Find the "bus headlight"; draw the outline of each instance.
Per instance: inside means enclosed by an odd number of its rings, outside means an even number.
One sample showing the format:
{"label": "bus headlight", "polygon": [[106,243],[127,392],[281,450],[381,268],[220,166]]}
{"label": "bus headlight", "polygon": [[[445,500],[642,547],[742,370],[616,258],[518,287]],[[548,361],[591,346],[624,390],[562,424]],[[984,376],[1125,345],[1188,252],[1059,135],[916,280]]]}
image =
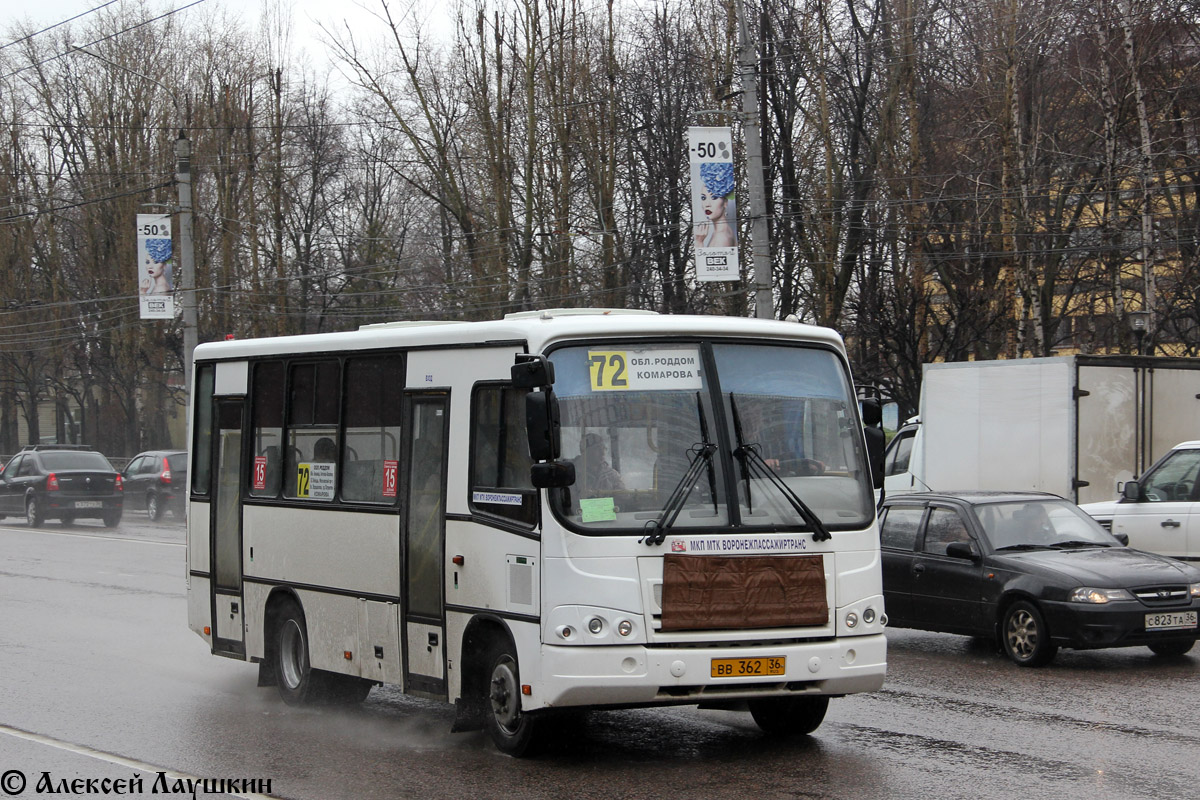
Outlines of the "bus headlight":
{"label": "bus headlight", "polygon": [[621,636],[626,637],[632,633],[633,627],[632,623],[628,620],[621,620],[617,626],[617,631]]}
{"label": "bus headlight", "polygon": [[876,618],[876,611],[871,607],[867,607],[869,608],[865,609],[862,616],[864,623],[869,624],[873,623]]}
{"label": "bus headlight", "polygon": [[858,615],[854,612],[849,612],[845,618],[845,623],[847,627],[852,629],[856,627],[858,623]]}
{"label": "bus headlight", "polygon": [[603,631],[604,625],[603,621],[597,617],[593,617],[587,622],[588,630],[594,635],[599,635]]}

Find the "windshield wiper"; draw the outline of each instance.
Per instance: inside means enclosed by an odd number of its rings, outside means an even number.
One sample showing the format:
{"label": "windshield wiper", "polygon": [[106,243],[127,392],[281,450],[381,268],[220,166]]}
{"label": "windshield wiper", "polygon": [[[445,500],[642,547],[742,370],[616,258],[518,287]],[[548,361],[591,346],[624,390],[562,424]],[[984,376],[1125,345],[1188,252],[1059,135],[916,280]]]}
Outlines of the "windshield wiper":
{"label": "windshield wiper", "polygon": [[1111,546],[1110,544],[1099,542],[1079,540],[1067,540],[1069,541],[1055,542],[1049,546],[1056,549],[1076,549],[1092,547],[1102,547],[1106,548]]}
{"label": "windshield wiper", "polygon": [[1013,551],[1036,550],[1050,549],[1050,545],[1029,543],[1020,543],[996,548],[996,552],[1005,551]]}
{"label": "windshield wiper", "polygon": [[712,455],[718,447],[710,442],[707,423],[700,394],[697,392],[696,398],[701,437],[702,441],[688,450],[692,456],[685,473],[670,495],[658,518],[647,523],[644,529],[645,533],[641,541],[650,546],[662,544],[668,531],[673,525],[696,484],[701,470],[706,466],[710,489],[714,504],[714,513],[717,513],[717,504],[715,478]]}
{"label": "windshield wiper", "polygon": [[640,541],[650,546],[662,544],[668,531],[674,523],[695,486],[706,463],[711,470],[712,454],[718,449],[715,444],[705,442],[693,446],[690,450],[692,457],[687,469],[665,504],[659,517],[646,523],[644,536]]}
{"label": "windshield wiper", "polygon": [[747,504],[750,505],[750,480],[757,472],[757,477],[767,479],[784,496],[814,533],[814,541],[827,541],[833,537],[816,514],[783,480],[779,475],[762,457],[758,450],[758,445],[744,443],[740,418],[734,394],[730,392],[730,405],[738,445],[733,454],[741,464],[747,490]]}

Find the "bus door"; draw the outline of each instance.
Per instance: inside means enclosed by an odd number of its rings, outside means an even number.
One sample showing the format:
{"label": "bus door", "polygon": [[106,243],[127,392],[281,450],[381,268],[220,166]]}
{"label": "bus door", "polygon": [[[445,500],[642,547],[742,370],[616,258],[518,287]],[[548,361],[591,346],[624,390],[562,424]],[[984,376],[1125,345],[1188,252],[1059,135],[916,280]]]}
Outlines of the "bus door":
{"label": "bus door", "polygon": [[216,400],[216,433],[212,493],[211,536],[211,562],[213,566],[213,652],[243,655],[245,651],[242,588],[242,525],[240,489],[242,484],[242,438],[244,398],[221,398]]}
{"label": "bus door", "polygon": [[402,520],[404,607],[401,638],[404,643],[405,685],[408,689],[441,696],[446,694],[444,658],[445,627],[443,574],[447,454],[449,403],[446,394],[407,394],[407,433],[406,464],[407,486]]}

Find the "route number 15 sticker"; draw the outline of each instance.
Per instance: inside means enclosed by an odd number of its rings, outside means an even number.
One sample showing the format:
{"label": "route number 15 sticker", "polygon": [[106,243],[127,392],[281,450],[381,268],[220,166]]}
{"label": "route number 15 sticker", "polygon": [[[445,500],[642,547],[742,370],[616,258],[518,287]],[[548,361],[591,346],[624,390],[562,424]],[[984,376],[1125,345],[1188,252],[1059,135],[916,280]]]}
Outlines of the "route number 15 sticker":
{"label": "route number 15 sticker", "polygon": [[698,349],[692,348],[661,349],[633,351],[613,350],[588,350],[590,386],[592,391],[648,391],[693,390],[702,388],[700,353]]}

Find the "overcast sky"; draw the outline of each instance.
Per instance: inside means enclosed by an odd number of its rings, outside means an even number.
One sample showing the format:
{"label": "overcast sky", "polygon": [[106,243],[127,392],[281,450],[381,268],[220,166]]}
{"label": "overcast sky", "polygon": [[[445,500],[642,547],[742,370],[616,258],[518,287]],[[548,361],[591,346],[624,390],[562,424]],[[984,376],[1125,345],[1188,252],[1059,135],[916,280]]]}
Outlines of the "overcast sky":
{"label": "overcast sky", "polygon": [[[344,21],[358,40],[368,42],[379,35],[381,24],[375,14],[380,8],[380,0],[280,0],[284,7],[292,10],[293,46],[308,52],[315,67],[326,59],[326,49],[321,42],[320,25],[342,32]],[[40,0],[34,3],[5,3],[5,9],[0,12],[0,34],[5,45],[10,41],[14,22],[28,22],[34,30],[40,30],[80,15],[71,25],[80,26],[89,19],[89,11],[106,5],[107,0]],[[147,0],[145,17],[152,18],[179,8],[184,19],[195,18],[211,10],[222,9],[241,18],[249,30],[257,27],[265,6],[274,0],[202,0],[194,6],[195,0]],[[445,9],[446,4],[435,0],[390,0],[393,16],[409,12],[409,19],[419,20],[432,35],[448,35],[449,16]]]}

